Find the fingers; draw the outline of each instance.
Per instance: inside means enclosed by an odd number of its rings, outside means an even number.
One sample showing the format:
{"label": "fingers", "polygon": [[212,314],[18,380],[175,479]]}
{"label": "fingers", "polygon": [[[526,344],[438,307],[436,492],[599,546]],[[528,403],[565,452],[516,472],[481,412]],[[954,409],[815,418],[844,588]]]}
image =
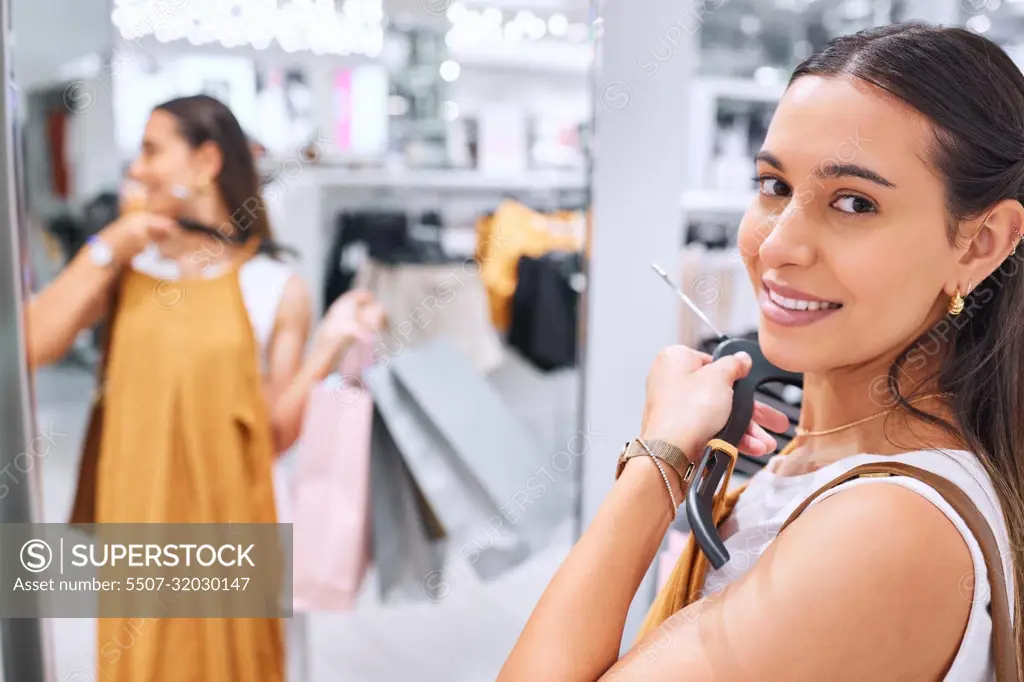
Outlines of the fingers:
{"label": "fingers", "polygon": [[766,447],[764,443],[750,435],[743,435],[737,448],[743,454],[753,457],[761,457],[771,452],[765,449]]}
{"label": "fingers", "polygon": [[358,305],[363,305],[374,301],[373,293],[368,290],[362,289],[355,289],[346,293],[345,296],[348,300]]}
{"label": "fingers", "polygon": [[766,404],[756,401],[755,402],[752,420],[769,431],[779,433],[783,433],[787,431],[790,425],[789,419],[786,414]]}
{"label": "fingers", "polygon": [[373,332],[379,331],[384,325],[386,321],[386,314],[382,306],[378,302],[373,302],[368,304],[360,310],[359,321],[368,331]]}
{"label": "fingers", "polygon": [[706,366],[706,371],[712,371],[719,374],[722,379],[731,385],[743,378],[748,374],[752,366],[752,358],[745,352],[740,352],[735,354],[723,357]]}
{"label": "fingers", "polygon": [[751,422],[738,447],[739,450],[745,454],[756,457],[765,455],[773,452],[777,447],[777,442],[774,437],[757,424],[753,422]]}

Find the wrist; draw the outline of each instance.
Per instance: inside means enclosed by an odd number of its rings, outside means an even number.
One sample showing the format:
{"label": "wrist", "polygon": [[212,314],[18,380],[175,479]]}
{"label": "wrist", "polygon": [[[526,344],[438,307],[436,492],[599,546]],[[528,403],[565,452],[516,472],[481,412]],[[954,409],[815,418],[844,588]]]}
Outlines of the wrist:
{"label": "wrist", "polygon": [[338,337],[318,336],[311,349],[310,358],[322,376],[326,376],[337,367],[348,348],[352,345],[353,339],[348,333]]}
{"label": "wrist", "polygon": [[[675,518],[678,507],[672,508],[672,499],[678,505],[682,505],[686,491],[678,474],[674,472],[673,468],[662,462],[660,469],[653,459],[649,457],[636,457],[628,460],[619,480],[625,480],[627,486],[639,489],[644,496],[652,496],[659,498],[659,508],[665,509],[665,514],[670,520]],[[668,484],[671,491],[671,497],[666,489],[665,481],[662,475],[662,469],[668,479]]]}
{"label": "wrist", "polygon": [[699,461],[705,447],[707,440],[697,437],[674,434],[668,434],[664,430],[652,429],[642,429],[640,439],[646,442],[659,441],[663,441],[672,445],[680,450],[689,462],[696,463]]}
{"label": "wrist", "polygon": [[124,236],[115,224],[103,229],[95,235],[95,240],[101,243],[111,251],[114,266],[119,268],[128,265],[138,252],[138,250],[133,248],[131,241]]}

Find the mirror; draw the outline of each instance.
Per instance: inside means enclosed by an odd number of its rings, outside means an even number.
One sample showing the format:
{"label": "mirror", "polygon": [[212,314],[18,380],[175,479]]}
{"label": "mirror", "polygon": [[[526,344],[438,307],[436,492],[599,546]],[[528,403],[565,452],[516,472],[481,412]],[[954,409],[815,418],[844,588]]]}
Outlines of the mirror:
{"label": "mirror", "polygon": [[[199,679],[217,679],[228,648],[263,668],[255,679],[480,679],[495,675],[537,598],[575,538],[579,469],[587,446],[578,423],[579,327],[591,114],[589,7],[571,0],[538,8],[527,3],[381,1],[233,3],[13,0],[15,76],[20,92],[31,299],[26,323],[40,450],[30,463],[41,484],[41,521],[141,524],[279,524],[294,554],[281,603],[255,615],[283,615],[281,635],[259,621],[150,619],[150,612],[48,620],[57,680],[124,679],[168,659],[191,667]],[[222,593],[225,614],[258,607]],[[197,639],[235,643],[196,655]],[[122,541],[120,526],[104,525],[107,541]]]}

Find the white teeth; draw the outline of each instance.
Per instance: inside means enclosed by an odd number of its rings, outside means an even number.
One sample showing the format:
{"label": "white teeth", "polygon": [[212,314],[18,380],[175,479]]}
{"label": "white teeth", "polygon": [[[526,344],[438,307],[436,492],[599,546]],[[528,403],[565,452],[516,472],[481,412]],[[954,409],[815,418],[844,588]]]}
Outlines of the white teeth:
{"label": "white teeth", "polygon": [[768,293],[771,300],[781,307],[792,310],[801,311],[813,311],[834,309],[842,306],[838,304],[822,301],[812,301],[792,299],[783,297],[768,289]]}

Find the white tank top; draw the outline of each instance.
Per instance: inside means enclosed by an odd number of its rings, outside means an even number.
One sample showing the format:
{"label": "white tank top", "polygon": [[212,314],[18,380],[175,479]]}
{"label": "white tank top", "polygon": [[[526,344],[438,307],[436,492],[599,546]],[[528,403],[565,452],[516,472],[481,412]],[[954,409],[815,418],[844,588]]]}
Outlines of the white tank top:
{"label": "white tank top", "polygon": [[[895,456],[859,455],[848,457],[810,473],[794,476],[776,475],[771,464],[753,476],[729,518],[721,526],[721,535],[730,554],[730,561],[720,569],[709,572],[702,596],[713,595],[746,573],[774,539],[790,514],[820,487],[849,469],[870,462],[903,462],[940,475],[955,484],[967,494],[991,526],[1002,556],[1010,603],[1013,603],[1013,576],[1009,537],[996,493],[984,469],[972,453],[956,450],[910,452]],[[838,486],[816,498],[812,505],[853,486],[870,485],[899,485],[914,491],[926,498],[946,515],[965,539],[973,559],[975,579],[968,624],[958,652],[946,677],[946,682],[987,682],[995,679],[991,650],[991,619],[988,611],[989,587],[985,562],[979,545],[963,520],[938,492],[918,480],[906,477],[858,478]]]}

